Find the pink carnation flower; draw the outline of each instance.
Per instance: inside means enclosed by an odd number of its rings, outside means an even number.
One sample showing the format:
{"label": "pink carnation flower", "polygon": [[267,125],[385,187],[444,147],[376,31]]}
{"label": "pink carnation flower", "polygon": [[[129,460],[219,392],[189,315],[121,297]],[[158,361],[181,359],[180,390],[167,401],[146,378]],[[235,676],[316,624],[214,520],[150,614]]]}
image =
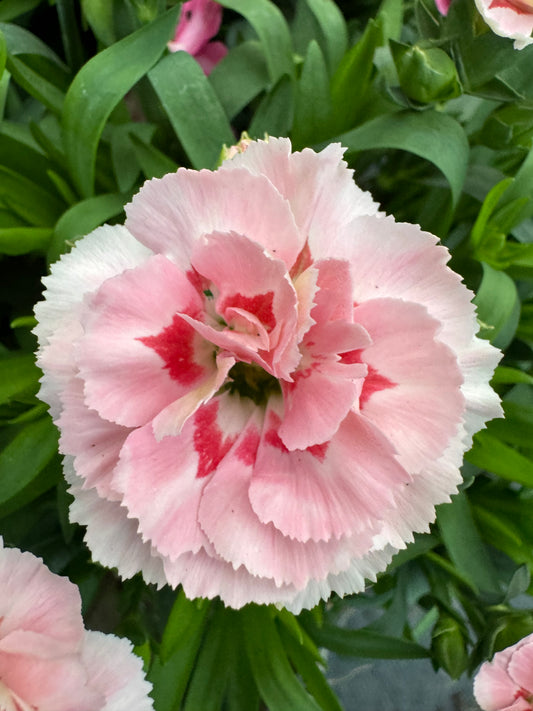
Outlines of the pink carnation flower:
{"label": "pink carnation flower", "polygon": [[514,49],[521,49],[533,42],[531,35],[533,30],[533,0],[475,0],[478,10],[494,33],[500,36],[514,39]]}
{"label": "pink carnation flower", "polygon": [[484,711],[533,711],[533,633],[517,643],[496,654],[491,662],[485,662],[481,667],[474,681],[474,692],[477,702]]}
{"label": "pink carnation flower", "polygon": [[133,654],[129,641],[98,632],[85,630],[81,614],[81,601],[77,587],[67,579],[51,573],[41,560],[29,553],[14,549],[4,548],[0,538],[0,709],[8,711],[148,711],[154,708],[148,694],[151,688],[144,678],[141,660]]}
{"label": "pink carnation flower", "polygon": [[297,611],[331,595],[359,591],[417,531],[427,531],[436,504],[447,501],[461,480],[459,469],[473,433],[501,412],[498,399],[487,383],[501,354],[478,337],[472,294],[446,265],[450,255],[434,236],[378,212],[378,205],[354,184],[339,145],[293,153],[288,138],[254,142],[214,172],[183,169],[146,183],[126,209],[126,226],[100,226],[51,269],[45,300],[36,307],[39,363],[44,372],[41,393],[59,427],[66,474],[75,498],[71,518],[87,526],[86,540],[95,559],[129,577],[141,569],[148,582],[182,584],[188,597],[219,597],[237,608],[248,602],[279,603]]}
{"label": "pink carnation flower", "polygon": [[200,64],[206,75],[210,73],[214,67],[227,53],[227,47],[220,41],[210,42],[211,38],[218,33],[222,19],[222,7],[212,0],[189,0],[183,3],[179,20],[173,40],[168,43],[168,47],[171,52],[185,51],[192,55]]}

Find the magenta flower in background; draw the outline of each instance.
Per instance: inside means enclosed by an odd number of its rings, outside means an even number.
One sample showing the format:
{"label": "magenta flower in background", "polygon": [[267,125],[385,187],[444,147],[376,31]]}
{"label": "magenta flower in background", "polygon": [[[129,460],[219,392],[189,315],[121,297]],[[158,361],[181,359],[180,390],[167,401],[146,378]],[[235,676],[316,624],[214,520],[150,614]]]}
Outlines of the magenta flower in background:
{"label": "magenta flower in background", "polygon": [[446,264],[450,255],[434,236],[385,216],[369,195],[355,186],[339,145],[293,153],[288,138],[253,142],[214,172],[183,169],[147,182],[126,208],[126,226],[100,226],[53,266],[44,301],[36,306],[39,363],[44,373],[40,392],[60,430],[65,472],[74,498],[70,518],[86,526],[86,541],[95,559],[129,577],[141,570],[147,581],[183,587],[188,597],[219,597],[235,608],[250,602],[281,604],[296,612],[331,594],[359,592],[418,531],[427,531],[437,504],[448,500],[461,480],[459,469],[474,432],[502,411],[488,382],[501,353],[475,335],[478,328],[471,294]]}
{"label": "magenta flower in background", "polygon": [[81,600],[77,587],[66,578],[53,574],[35,555],[15,549],[4,548],[0,538],[0,708],[9,711],[29,711],[36,709],[51,711],[149,711],[154,707],[148,695],[152,687],[144,679],[141,660],[133,654],[130,641],[95,631],[85,631],[81,614]]}
{"label": "magenta flower in background", "polygon": [[483,711],[533,711],[533,633],[515,644],[495,654],[493,660],[482,665],[474,681],[474,694],[477,701]]}
{"label": "magenta flower in background", "polygon": [[192,55],[199,63],[207,76],[214,67],[227,53],[227,47],[220,41],[210,42],[211,38],[218,33],[222,19],[222,7],[212,0],[189,0],[183,3],[179,20],[173,40],[168,43],[168,47],[171,52],[185,51]]}
{"label": "magenta flower in background", "polygon": [[478,10],[486,22],[495,34],[513,39],[515,49],[522,49],[533,42],[531,35],[533,31],[533,0],[475,0]]}
{"label": "magenta flower in background", "polygon": [[437,8],[442,15],[447,15],[452,0],[435,0],[435,3]]}

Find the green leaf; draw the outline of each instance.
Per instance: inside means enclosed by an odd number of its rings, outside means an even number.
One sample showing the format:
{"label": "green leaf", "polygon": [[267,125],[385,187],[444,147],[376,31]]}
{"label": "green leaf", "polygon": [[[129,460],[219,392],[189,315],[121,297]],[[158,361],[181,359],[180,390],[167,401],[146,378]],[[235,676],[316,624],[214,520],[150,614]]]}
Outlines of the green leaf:
{"label": "green leaf", "polygon": [[445,614],[441,614],[432,634],[432,655],[439,666],[443,667],[448,674],[454,679],[458,679],[467,668],[468,664],[468,655],[466,647],[466,643],[461,626],[453,617]]}
{"label": "green leaf", "polygon": [[259,42],[253,40],[242,43],[231,49],[224,59],[217,64],[209,76],[210,81],[216,93],[228,119],[232,119],[262,91],[266,88],[269,82],[268,72],[264,56]]}
{"label": "green leaf", "polygon": [[243,15],[256,32],[262,45],[268,68],[270,79],[272,84],[276,83],[284,74],[294,76],[294,65],[292,55],[292,43],[289,28],[286,21],[278,7],[268,0],[220,0],[220,4]]}
{"label": "green leaf", "polygon": [[533,376],[530,375],[518,369],[505,366],[498,366],[495,371],[494,375],[491,382],[493,384],[507,384],[524,383],[533,385]]}
{"label": "green leaf", "polygon": [[53,262],[72,245],[75,240],[86,235],[109,219],[122,213],[124,204],[126,199],[124,195],[117,193],[105,194],[84,200],[72,206],[61,216],[55,227],[53,237],[48,250],[48,262]]}
{"label": "green leaf", "polygon": [[533,461],[502,442],[485,431],[480,431],[474,437],[474,447],[465,456],[467,461],[482,469],[495,474],[507,480],[516,482],[533,488]]}
{"label": "green leaf", "polygon": [[361,111],[366,99],[366,90],[368,89],[373,72],[373,61],[375,49],[383,42],[382,22],[370,20],[367,25],[363,35],[353,47],[346,53],[332,78],[331,89],[331,98],[333,110],[333,119],[330,126],[330,135],[334,135],[351,128],[357,123],[361,116]]}
{"label": "green leaf", "polygon": [[0,77],[2,77],[5,69],[7,54],[7,47],[5,39],[1,31],[0,32]]}
{"label": "green leaf", "polygon": [[336,138],[352,153],[372,149],[400,149],[414,154],[431,162],[444,174],[450,186],[454,203],[459,199],[465,178],[468,161],[469,145],[464,130],[456,120],[447,115],[434,111],[417,112],[403,112],[380,116]]}
{"label": "green leaf", "polygon": [[342,711],[339,701],[325,678],[323,673],[318,666],[315,656],[302,644],[297,641],[294,636],[287,631],[285,627],[281,627],[280,633],[282,642],[290,660],[295,669],[301,677],[308,691],[314,698],[324,711]]}
{"label": "green leaf", "polygon": [[34,251],[45,251],[53,233],[52,228],[26,227],[0,229],[0,253],[13,256],[25,254]]}
{"label": "green leaf", "polygon": [[223,144],[232,145],[235,140],[232,130],[222,107],[209,81],[198,63],[187,52],[176,52],[165,57],[148,74],[151,83],[160,100],[174,130],[194,168],[198,169],[205,168],[213,169],[217,163]]}
{"label": "green leaf", "polygon": [[14,79],[22,88],[56,114],[60,114],[63,108],[64,96],[63,92],[47,79],[44,73],[38,73],[30,67],[23,61],[13,56],[9,56],[7,66]]}
{"label": "green leaf", "polygon": [[[33,34],[19,25],[8,23],[0,22],[0,30],[3,34],[5,38],[9,55],[37,55],[49,59],[66,72],[68,72],[68,69],[58,56],[48,45]],[[20,0],[13,0],[18,3]]]}
{"label": "green leaf", "polygon": [[8,403],[12,398],[17,399],[17,396],[26,396],[35,394],[38,388],[38,380],[40,376],[40,370],[36,367],[34,355],[30,354],[12,353],[14,354],[5,355],[0,358],[0,403]]}
{"label": "green leaf", "polygon": [[106,0],[81,0],[83,12],[86,19],[97,38],[106,46],[113,44],[116,40],[115,32],[113,28],[113,4]]}
{"label": "green leaf", "polygon": [[63,47],[67,62],[73,71],[77,71],[84,62],[83,42],[81,37],[73,0],[56,0],[56,5]]}
{"label": "green leaf", "polygon": [[331,650],[338,654],[365,658],[386,659],[412,659],[425,658],[429,656],[428,650],[416,643],[411,641],[386,635],[381,633],[366,629],[345,629],[326,623],[321,626],[311,624],[306,616],[305,623],[308,632],[317,645]]}
{"label": "green leaf", "polygon": [[144,174],[147,179],[156,178],[160,178],[167,173],[174,172],[178,169],[178,165],[171,159],[150,143],[144,142],[141,138],[134,134],[131,137],[132,146]]}
{"label": "green leaf", "polygon": [[307,4],[315,17],[324,38],[324,52],[330,73],[334,72],[339,64],[347,49],[348,37],[347,27],[342,13],[336,4],[330,0],[306,0]]}
{"label": "green leaf", "polygon": [[[0,454],[0,512],[5,513],[7,504],[15,497],[20,494],[35,481],[38,476],[50,462],[57,451],[58,441],[58,433],[50,417],[47,415],[21,428]],[[55,483],[55,478],[50,484]]]}
{"label": "green leaf", "polygon": [[64,209],[64,203],[57,197],[36,183],[7,168],[0,166],[0,198],[18,215],[33,226],[52,226]]}
{"label": "green leaf", "polygon": [[186,642],[187,638],[195,636],[199,630],[203,628],[210,608],[209,600],[201,599],[189,600],[181,588],[177,595],[166,625],[164,631],[160,649],[160,658],[164,664]]}
{"label": "green leaf", "polygon": [[470,581],[476,590],[492,593],[500,593],[500,588],[496,571],[475,525],[466,495],[462,492],[452,496],[452,504],[443,504],[437,507],[437,521],[444,544],[451,559],[458,570],[466,579]]}
{"label": "green leaf", "polygon": [[32,10],[40,4],[41,0],[2,0],[0,3],[0,21],[4,22],[8,22],[23,14]]}
{"label": "green leaf", "polygon": [[303,689],[290,665],[288,658],[269,608],[249,604],[240,611],[240,618],[245,641],[245,646],[252,670],[253,675],[261,696],[270,711],[320,711],[320,707],[308,693]]}
{"label": "green leaf", "polygon": [[272,136],[285,136],[288,134],[293,121],[293,82],[288,76],[284,76],[272,90],[262,100],[251,121],[248,132],[251,138],[264,138],[265,133]]}
{"label": "green leaf", "polygon": [[483,325],[479,337],[487,338],[497,347],[503,349],[507,347],[514,338],[519,321],[521,305],[515,283],[505,272],[499,271],[482,262],[483,272],[483,278],[474,301],[477,308],[478,318]]}
{"label": "green leaf", "polygon": [[98,54],[85,64],[76,76],[66,96],[63,111],[64,142],[67,159],[74,182],[82,195],[87,198],[93,195],[96,154],[98,144],[105,124],[116,105],[134,85],[157,61],[163,52],[175,26],[180,6],[176,6],[147,25]]}
{"label": "green leaf", "polygon": [[295,150],[324,139],[327,135],[328,123],[331,113],[331,104],[329,92],[329,81],[325,61],[319,46],[317,42],[313,40],[309,45],[301,76],[297,86],[295,101],[294,121],[292,135]]}
{"label": "green leaf", "polygon": [[472,246],[476,249],[480,246],[489,220],[500,201],[502,197],[514,182],[512,178],[507,178],[494,185],[488,193],[477,216],[476,220],[472,229],[470,239]]}

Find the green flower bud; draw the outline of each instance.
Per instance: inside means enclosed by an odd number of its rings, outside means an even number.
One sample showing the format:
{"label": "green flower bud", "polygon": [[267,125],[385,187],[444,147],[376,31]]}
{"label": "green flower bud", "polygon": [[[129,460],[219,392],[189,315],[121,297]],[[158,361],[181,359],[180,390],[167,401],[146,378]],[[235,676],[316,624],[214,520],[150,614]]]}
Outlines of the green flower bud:
{"label": "green flower bud", "polygon": [[428,103],[447,100],[460,95],[461,90],[456,68],[453,61],[443,50],[436,48],[423,48],[419,46],[410,46],[391,41],[391,51],[396,67],[401,88],[408,98],[423,103]]}

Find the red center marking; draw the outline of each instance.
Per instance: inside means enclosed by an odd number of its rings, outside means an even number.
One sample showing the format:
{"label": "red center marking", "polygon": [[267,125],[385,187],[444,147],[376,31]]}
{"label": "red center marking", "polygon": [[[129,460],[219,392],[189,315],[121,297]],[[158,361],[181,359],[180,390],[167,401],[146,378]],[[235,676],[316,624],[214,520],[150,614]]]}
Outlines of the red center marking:
{"label": "red center marking", "polygon": [[251,297],[248,297],[238,293],[226,298],[221,306],[220,311],[224,311],[228,308],[239,308],[255,316],[263,325],[268,332],[272,331],[276,324],[276,319],[273,312],[273,305],[274,293],[271,291],[264,294],[258,294]]}
{"label": "red center marking", "polygon": [[164,368],[168,370],[171,378],[184,385],[191,385],[204,374],[204,370],[194,359],[194,340],[196,333],[192,327],[177,315],[175,315],[171,324],[156,335],[137,339],[147,346],[151,348],[161,357],[165,364]]}
{"label": "red center marking", "polygon": [[[360,408],[362,409],[371,396],[375,393],[385,389],[395,387],[397,384],[381,374],[374,368],[366,362],[368,373],[364,380],[363,386],[359,401]],[[362,352],[361,348],[341,354],[341,362],[347,364],[360,363],[364,362],[361,357]]]}
{"label": "red center marking", "polygon": [[257,451],[260,441],[260,435],[256,428],[249,428],[236,449],[235,453],[239,460],[243,462],[246,466],[251,466],[255,463]]}
{"label": "red center marking", "polygon": [[290,275],[291,279],[293,279],[306,270],[313,262],[311,252],[307,241],[297,257],[295,262],[292,267],[290,271]]}
{"label": "red center marking", "polygon": [[195,450],[199,456],[197,474],[197,478],[202,478],[210,474],[215,470],[234,444],[237,438],[236,436],[223,439],[222,432],[217,424],[218,402],[215,400],[200,408],[196,413],[194,417],[195,429],[193,440]]}

